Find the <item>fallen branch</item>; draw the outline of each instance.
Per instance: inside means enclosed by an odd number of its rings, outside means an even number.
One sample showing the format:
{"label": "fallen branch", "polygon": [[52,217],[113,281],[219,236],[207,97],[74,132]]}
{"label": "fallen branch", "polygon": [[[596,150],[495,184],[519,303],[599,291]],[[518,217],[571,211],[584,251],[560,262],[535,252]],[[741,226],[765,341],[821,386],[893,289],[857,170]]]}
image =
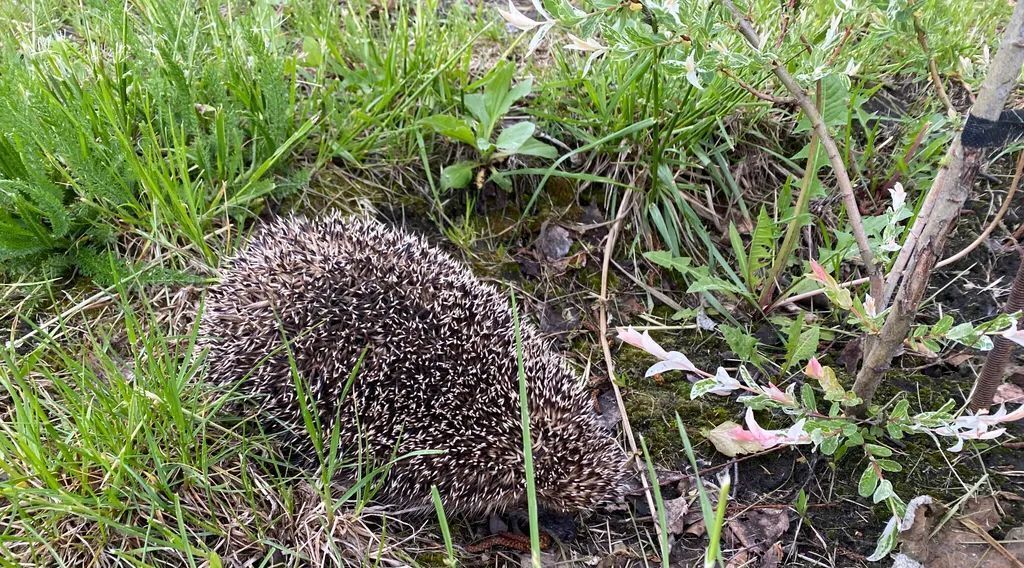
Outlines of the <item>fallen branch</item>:
{"label": "fallen branch", "polygon": [[[872,296],[880,297],[883,290],[883,280],[880,268],[876,263],[866,235],[852,184],[839,150],[821,116],[804,90],[780,62],[772,61],[771,66],[773,73],[792,95],[812,125],[829,157],[844,204],[850,224],[871,284]],[[731,0],[719,0],[736,21],[740,32],[752,47],[759,51],[762,49],[762,40],[747,17],[735,5]]]}
{"label": "fallen branch", "polygon": [[[907,336],[927,287],[930,277],[959,214],[971,191],[977,172],[988,153],[984,139],[987,126],[998,119],[1024,65],[1024,2],[1017,3],[963,132],[957,135],[953,142],[886,282],[884,298],[894,297],[887,317],[871,348],[866,351],[863,363],[854,385],[854,391],[865,403],[856,412],[863,414],[897,351]],[[964,145],[965,132],[971,132],[971,145]]]}

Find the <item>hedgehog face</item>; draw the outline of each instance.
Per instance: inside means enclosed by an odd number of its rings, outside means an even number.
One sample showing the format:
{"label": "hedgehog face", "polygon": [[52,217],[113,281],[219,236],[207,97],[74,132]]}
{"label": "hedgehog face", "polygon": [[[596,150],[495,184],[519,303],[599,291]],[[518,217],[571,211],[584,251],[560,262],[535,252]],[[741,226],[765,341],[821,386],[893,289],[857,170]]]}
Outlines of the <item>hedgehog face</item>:
{"label": "hedgehog face", "polygon": [[543,505],[551,509],[564,512],[590,509],[615,497],[620,492],[625,470],[625,455],[614,440],[606,435],[591,416],[578,414],[538,420],[536,426],[531,425],[535,442],[533,449],[535,477],[538,499]]}

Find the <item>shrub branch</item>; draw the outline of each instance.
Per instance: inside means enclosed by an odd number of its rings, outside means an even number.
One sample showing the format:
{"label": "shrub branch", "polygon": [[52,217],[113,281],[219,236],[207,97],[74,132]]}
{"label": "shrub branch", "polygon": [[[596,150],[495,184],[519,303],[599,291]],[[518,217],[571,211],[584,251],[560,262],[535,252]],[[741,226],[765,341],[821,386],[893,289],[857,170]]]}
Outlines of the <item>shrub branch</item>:
{"label": "shrub branch", "polygon": [[[871,292],[874,297],[880,297],[883,290],[883,282],[881,270],[876,263],[866,235],[852,184],[838,148],[820,114],[804,90],[782,64],[777,61],[772,61],[771,66],[773,73],[791,94],[810,122],[827,154],[835,175],[849,221],[871,284]],[[736,21],[740,32],[750,45],[760,52],[763,43],[748,17],[736,7],[732,0],[720,0],[721,4],[730,12]]]}
{"label": "shrub branch", "polygon": [[[969,195],[978,171],[988,153],[983,144],[965,147],[962,142],[962,134],[958,134],[951,145],[899,255],[888,276],[885,288],[885,298],[894,297],[890,311],[876,340],[867,352],[855,382],[854,391],[865,403],[857,411],[862,414],[910,329],[938,258],[962,208]],[[978,119],[993,121],[998,119],[1024,65],[1024,1],[1016,5],[970,115]]]}

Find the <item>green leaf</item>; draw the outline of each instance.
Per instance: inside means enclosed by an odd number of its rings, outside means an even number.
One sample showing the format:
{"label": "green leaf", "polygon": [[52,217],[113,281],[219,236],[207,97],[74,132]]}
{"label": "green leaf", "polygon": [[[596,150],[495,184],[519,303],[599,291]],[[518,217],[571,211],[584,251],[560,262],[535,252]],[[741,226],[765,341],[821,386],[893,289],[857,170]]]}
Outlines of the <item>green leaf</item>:
{"label": "green leaf", "polygon": [[904,434],[902,429],[899,425],[895,424],[886,424],[886,430],[889,436],[894,439],[898,440],[903,438]]}
{"label": "green leaf", "polygon": [[508,176],[501,172],[496,171],[489,177],[489,181],[493,181],[497,185],[506,191],[512,191],[512,183]]}
{"label": "green leaf", "polygon": [[792,365],[801,363],[810,359],[817,352],[819,343],[820,329],[818,326],[812,326],[808,329],[804,330],[794,337],[794,332],[799,330],[798,323],[802,327],[803,319],[803,312],[801,312],[794,324],[790,329],[790,336],[787,342],[787,352],[785,362],[781,371],[784,374]]}
{"label": "green leaf", "polygon": [[908,412],[910,404],[907,399],[901,399],[894,407],[891,414],[891,418],[897,420],[904,420],[908,418]]}
{"label": "green leaf", "polygon": [[774,254],[776,235],[776,223],[767,213],[766,208],[762,207],[759,212],[756,226],[752,236],[748,261],[746,269],[755,289],[759,287],[762,281],[761,270],[769,266],[774,259]]}
{"label": "green leaf", "polygon": [[722,324],[719,327],[723,336],[730,348],[742,361],[751,362],[758,359],[756,347],[759,341],[741,328]]}
{"label": "green leaf", "polygon": [[718,384],[715,378],[706,378],[698,381],[691,386],[690,393],[690,399],[693,400],[706,394]]}
{"label": "green leaf", "polygon": [[870,455],[874,457],[890,457],[893,453],[891,449],[887,447],[875,444],[866,444],[865,449],[868,453]]}
{"label": "green leaf", "polygon": [[815,412],[817,411],[815,395],[813,388],[808,384],[806,383],[801,386],[801,399],[804,407]]}
{"label": "green leaf", "polygon": [[858,494],[862,497],[866,498],[872,496],[877,486],[879,479],[873,465],[869,464],[863,473],[858,483]]}
{"label": "green leaf", "polygon": [[889,480],[885,480],[881,480],[872,497],[872,501],[876,504],[895,495],[892,484]]}
{"label": "green leaf", "polygon": [[729,238],[737,263],[737,269],[744,275],[748,287],[753,288],[748,267],[748,262],[745,248],[741,237],[738,232],[734,223],[730,221],[729,228]]}
{"label": "green leaf", "polygon": [[558,153],[555,147],[540,141],[535,138],[528,138],[518,149],[515,153],[522,155],[536,156],[549,159],[553,159],[557,157]]}
{"label": "green leaf", "polygon": [[971,323],[965,322],[950,329],[945,335],[947,339],[956,341],[964,339],[974,334],[975,332],[973,325]]}
{"label": "green leaf", "polygon": [[498,149],[510,153],[515,153],[527,140],[531,138],[537,126],[531,122],[523,121],[510,126],[502,130],[495,143]]}
{"label": "green leaf", "polygon": [[[848,89],[840,77],[835,74],[830,74],[822,79],[824,102],[821,114],[826,126],[838,126],[847,124],[851,102],[856,100],[850,96]],[[810,121],[802,113],[793,132],[797,133],[809,131],[811,127]],[[860,107],[859,102],[854,107]]]}
{"label": "green leaf", "polygon": [[839,436],[834,435],[824,438],[820,446],[820,450],[822,454],[829,456],[835,453],[838,448],[839,444]]}
{"label": "green leaf", "polygon": [[952,316],[947,314],[943,316],[940,320],[933,325],[931,329],[931,333],[936,336],[944,336],[952,327],[954,320]]}
{"label": "green leaf", "polygon": [[305,55],[304,58],[304,65],[311,67],[317,67],[323,62],[322,51],[320,45],[317,39],[313,37],[307,36],[302,39],[302,49]]}
{"label": "green leaf", "polygon": [[496,113],[499,116],[504,115],[511,107],[515,102],[521,99],[530,93],[532,89],[532,78],[527,78],[527,79],[515,85],[506,95],[500,108],[500,112]]}
{"label": "green leaf", "polygon": [[675,257],[668,251],[650,251],[643,254],[646,259],[660,266],[675,270],[684,275],[689,273],[691,260],[689,257]]}
{"label": "green leaf", "polygon": [[899,534],[898,527],[898,519],[894,516],[886,526],[877,542],[875,551],[866,560],[873,562],[879,561],[886,557],[895,547],[897,543]]}
{"label": "green leaf", "polygon": [[440,134],[449,138],[460,141],[475,147],[476,145],[476,137],[470,125],[465,121],[456,117],[448,115],[435,115],[423,119],[419,122]]}
{"label": "green leaf", "polygon": [[834,402],[843,400],[845,396],[846,391],[838,380],[834,371],[831,367],[824,366],[822,376],[819,381],[825,393],[825,400]]}
{"label": "green leaf", "polygon": [[897,462],[893,460],[885,459],[879,459],[875,462],[883,471],[892,472],[898,472],[902,471],[902,466]]}
{"label": "green leaf", "polygon": [[442,172],[441,179],[442,189],[461,189],[467,187],[472,180],[474,169],[479,165],[475,162],[469,161],[463,161],[445,167]]}
{"label": "green leaf", "polygon": [[469,94],[464,97],[463,101],[466,108],[480,123],[485,125],[491,123],[491,115],[488,113],[483,94]]}
{"label": "green leaf", "polygon": [[801,488],[798,494],[795,504],[795,509],[799,516],[803,517],[806,513],[808,506],[809,497],[805,490]]}

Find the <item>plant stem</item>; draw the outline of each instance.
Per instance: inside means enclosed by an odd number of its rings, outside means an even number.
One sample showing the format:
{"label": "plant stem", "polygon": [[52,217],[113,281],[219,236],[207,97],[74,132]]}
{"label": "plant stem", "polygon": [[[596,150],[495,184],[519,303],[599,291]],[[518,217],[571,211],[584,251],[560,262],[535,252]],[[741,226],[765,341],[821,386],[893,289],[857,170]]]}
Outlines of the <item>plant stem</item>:
{"label": "plant stem", "polygon": [[539,521],[538,507],[532,449],[532,439],[530,428],[527,381],[525,372],[520,321],[514,291],[510,292],[510,300],[514,324],[514,332],[518,373],[519,395],[524,461],[524,471],[525,475],[531,549],[531,561],[533,568],[541,568]]}
{"label": "plant stem", "polygon": [[[602,268],[600,295],[598,299],[599,309],[599,337],[606,364],[608,379],[612,386],[621,418],[623,431],[637,471],[644,471],[644,466],[641,462],[641,454],[636,443],[633,431],[631,427],[623,398],[615,377],[614,363],[607,334],[608,328],[607,304],[608,300],[608,276],[611,259],[622,221],[631,205],[633,194],[633,190],[627,190],[623,195],[613,224],[606,239]],[[641,480],[649,507],[652,512],[656,510],[655,500],[646,477],[641,475]]]}
{"label": "plant stem", "polygon": [[[783,268],[788,264],[801,228],[800,218],[810,199],[810,185],[817,172],[817,155],[819,143],[819,138],[816,130],[811,137],[807,162],[797,198],[796,203],[793,208],[792,218],[789,223],[782,243],[776,255],[759,299],[759,307],[766,308],[770,303],[777,284],[777,280]],[[821,87],[820,81],[817,85],[818,95],[818,104],[822,104]]]}
{"label": "plant stem", "polygon": [[954,113],[956,112],[946,92],[934,58],[930,51],[927,40],[927,36],[918,14],[914,13],[912,17],[914,27],[918,41],[928,61],[929,74],[936,91],[937,96],[946,108],[947,112]]}

